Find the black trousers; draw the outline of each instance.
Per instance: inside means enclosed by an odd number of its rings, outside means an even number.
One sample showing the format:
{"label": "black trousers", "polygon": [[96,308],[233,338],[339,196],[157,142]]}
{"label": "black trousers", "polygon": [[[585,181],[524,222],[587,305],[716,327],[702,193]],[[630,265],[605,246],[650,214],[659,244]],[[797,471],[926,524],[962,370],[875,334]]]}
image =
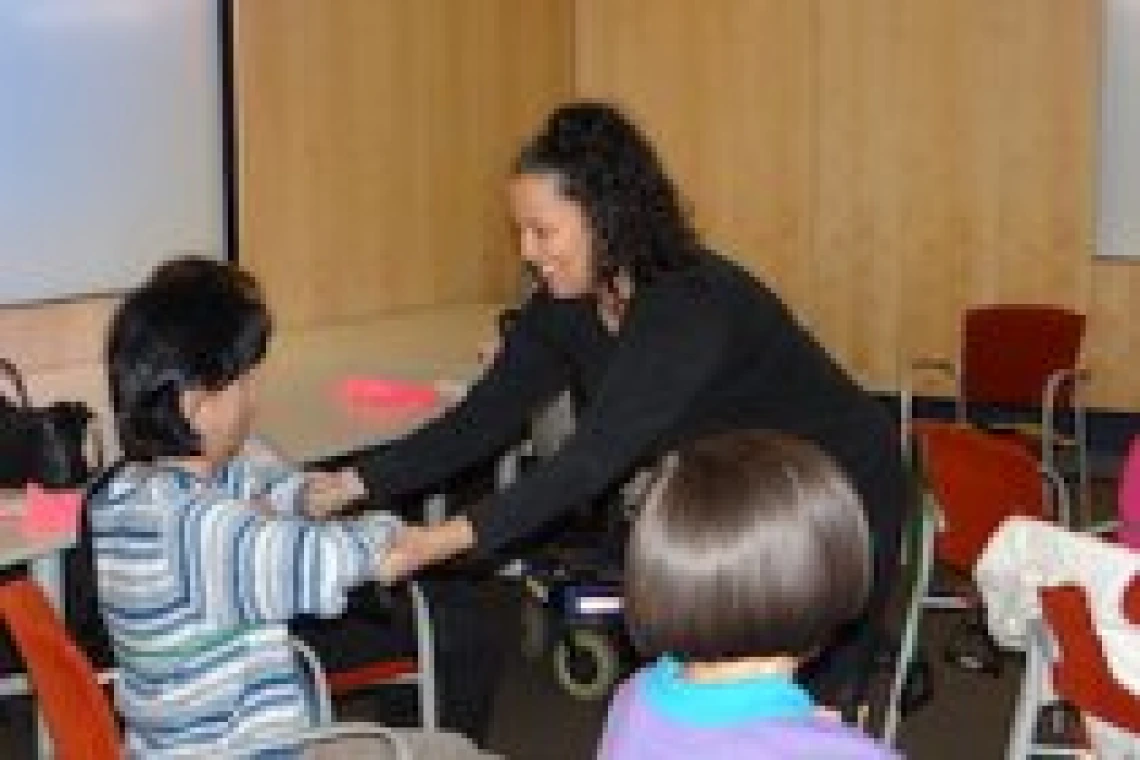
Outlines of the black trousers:
{"label": "black trousers", "polygon": [[[493,700],[502,672],[502,642],[497,633],[494,619],[485,613],[483,580],[476,573],[444,570],[430,572],[418,579],[429,601],[436,640],[436,676],[441,723],[444,728],[459,732],[481,745],[485,741]],[[403,591],[370,584],[352,593],[347,613],[331,620],[304,616],[291,623],[292,632],[314,649],[326,671],[333,673],[388,658],[415,655],[416,644],[410,600]],[[419,723],[413,689],[386,687],[374,697],[383,710],[377,721],[408,725]]]}
{"label": "black trousers", "polygon": [[891,457],[859,488],[867,516],[871,535],[873,564],[872,589],[862,615],[841,628],[829,646],[800,669],[799,680],[819,704],[839,710],[847,719],[851,719],[866,699],[880,646],[884,639],[888,603],[899,574],[899,554],[903,522],[911,510],[917,507],[917,494],[899,458]]}

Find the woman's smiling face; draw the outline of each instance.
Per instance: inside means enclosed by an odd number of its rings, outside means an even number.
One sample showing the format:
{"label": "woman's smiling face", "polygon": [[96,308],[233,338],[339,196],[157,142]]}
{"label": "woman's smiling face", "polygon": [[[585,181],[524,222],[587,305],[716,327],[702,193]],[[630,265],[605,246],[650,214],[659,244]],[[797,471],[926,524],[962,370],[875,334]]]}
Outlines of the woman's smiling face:
{"label": "woman's smiling face", "polygon": [[595,272],[592,249],[592,228],[581,204],[562,194],[557,175],[550,173],[525,173],[513,177],[508,188],[511,213],[518,234],[520,254],[523,260],[531,265],[549,293],[556,298],[571,299],[588,295],[595,290]]}

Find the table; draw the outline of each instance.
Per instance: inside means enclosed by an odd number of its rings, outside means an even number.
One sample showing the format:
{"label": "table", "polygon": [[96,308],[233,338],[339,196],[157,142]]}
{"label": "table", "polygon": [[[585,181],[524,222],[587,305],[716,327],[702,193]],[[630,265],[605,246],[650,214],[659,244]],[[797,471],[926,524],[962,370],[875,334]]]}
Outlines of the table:
{"label": "table", "polygon": [[[495,318],[503,306],[496,304],[468,304],[415,310],[355,323],[290,332],[275,342],[261,371],[256,431],[288,459],[302,463],[316,462],[396,440],[440,414],[480,372],[479,346],[495,334]],[[363,412],[346,408],[335,396],[336,383],[347,376],[368,376],[432,384],[442,391],[440,405],[433,408],[370,409]]]}
{"label": "table", "polygon": [[[395,440],[438,415],[480,371],[478,352],[480,344],[495,334],[495,318],[502,308],[501,304],[464,304],[416,309],[342,325],[285,332],[271,347],[263,369],[257,431],[293,462],[311,463]],[[446,392],[438,407],[388,410],[357,414],[345,409],[333,395],[334,383],[352,373],[438,384]],[[75,543],[71,534],[27,535],[20,530],[19,519],[0,518],[0,567],[29,562],[32,573],[62,612],[62,552]],[[53,389],[48,398],[81,397],[108,418],[102,367],[90,366],[59,372],[42,385]],[[18,511],[22,504],[21,494],[0,490],[0,512]],[[36,377],[28,378],[33,391],[41,385]]]}
{"label": "table", "polygon": [[[261,372],[255,431],[288,460],[307,465],[395,441],[440,415],[480,373],[479,346],[495,335],[497,316],[503,307],[499,304],[464,304],[413,310],[365,321],[288,333],[272,346]],[[433,407],[350,409],[335,396],[336,384],[347,376],[368,376],[434,385],[440,392],[440,403]],[[425,522],[441,522],[447,510],[445,493],[429,496],[424,507]]]}

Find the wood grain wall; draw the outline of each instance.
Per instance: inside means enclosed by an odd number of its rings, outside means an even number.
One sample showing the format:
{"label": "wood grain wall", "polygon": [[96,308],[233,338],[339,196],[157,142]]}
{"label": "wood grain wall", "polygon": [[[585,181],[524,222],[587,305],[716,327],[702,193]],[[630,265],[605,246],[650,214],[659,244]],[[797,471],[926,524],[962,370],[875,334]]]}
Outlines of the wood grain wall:
{"label": "wood grain wall", "polygon": [[809,52],[814,46],[815,26],[811,3],[788,0],[723,0],[701,5],[683,0],[580,0],[577,6],[576,81],[579,95],[612,99],[630,111],[659,146],[666,164],[692,207],[698,225],[713,243],[760,271],[795,302],[810,322],[813,312],[813,285],[804,252],[812,249],[816,105],[814,60]]}
{"label": "wood grain wall", "polygon": [[[512,149],[551,105],[572,93],[616,98],[627,105],[659,143],[709,238],[772,282],[842,361],[874,387],[895,388],[906,357],[951,350],[962,305],[999,299],[1061,301],[1089,311],[1088,361],[1094,372],[1095,405],[1140,411],[1140,388],[1129,359],[1140,351],[1140,265],[1091,259],[1093,121],[1100,10],[1095,0],[673,0],[244,0],[237,5],[242,241],[246,261],[260,275],[282,320],[295,326],[336,322],[412,306],[500,298],[513,290],[517,261],[506,226],[500,181]],[[97,360],[110,301],[0,310],[0,347],[32,368],[54,369]]]}
{"label": "wood grain wall", "polygon": [[998,301],[1057,302],[1090,311],[1089,359],[1095,371],[1095,404],[1140,409],[1140,385],[1131,380],[1126,349],[1139,343],[1133,304],[1140,273],[1126,265],[1108,266],[1092,261],[1100,4],[1095,0],[930,0],[919,3],[866,0],[577,0],[576,75],[578,93],[624,102],[652,134],[694,205],[697,220],[709,239],[771,281],[839,359],[873,388],[897,389],[902,368],[912,356],[953,353],[959,314],[967,304]]}
{"label": "wood grain wall", "polygon": [[573,16],[570,0],[337,0],[244,0],[236,5],[240,250],[244,262],[264,281],[274,310],[285,323],[309,325],[358,318],[407,307],[502,299],[515,291],[518,271],[505,215],[503,182],[513,149],[548,109],[572,90]]}

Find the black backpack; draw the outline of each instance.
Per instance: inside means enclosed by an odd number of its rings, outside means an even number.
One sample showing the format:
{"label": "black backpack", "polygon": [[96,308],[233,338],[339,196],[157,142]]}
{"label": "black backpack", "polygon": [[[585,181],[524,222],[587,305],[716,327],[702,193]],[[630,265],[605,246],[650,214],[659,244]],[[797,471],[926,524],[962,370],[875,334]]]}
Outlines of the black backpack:
{"label": "black backpack", "polygon": [[12,362],[0,357],[0,373],[11,387],[13,397],[0,394],[0,488],[20,488],[30,481],[51,488],[82,487],[90,479],[91,469],[85,451],[94,415],[89,406],[79,401],[56,402],[44,407],[36,407],[31,404],[22,375]]}

